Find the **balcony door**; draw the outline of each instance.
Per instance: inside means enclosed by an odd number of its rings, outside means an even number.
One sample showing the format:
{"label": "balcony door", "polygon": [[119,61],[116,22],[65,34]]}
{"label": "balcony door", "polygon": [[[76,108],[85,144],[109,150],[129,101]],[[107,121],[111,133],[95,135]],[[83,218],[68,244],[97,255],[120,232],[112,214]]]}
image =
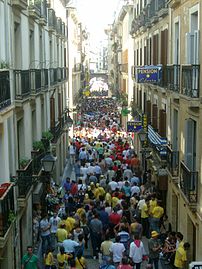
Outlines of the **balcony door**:
{"label": "balcony door", "polygon": [[185,162],[186,166],[191,170],[189,171],[195,171],[196,169],[196,121],[193,120],[189,118],[185,122]]}
{"label": "balcony door", "polygon": [[178,151],[178,112],[175,108],[173,111],[173,122],[172,127],[173,125],[172,134],[172,148],[174,151]]}

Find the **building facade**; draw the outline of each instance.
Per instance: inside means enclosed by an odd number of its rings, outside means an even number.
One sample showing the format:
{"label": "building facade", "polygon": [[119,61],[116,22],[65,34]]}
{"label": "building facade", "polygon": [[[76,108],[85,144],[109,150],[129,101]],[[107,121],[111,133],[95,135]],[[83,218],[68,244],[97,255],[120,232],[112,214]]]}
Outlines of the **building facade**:
{"label": "building facade", "polygon": [[[66,161],[67,143],[69,134],[66,125],[68,102],[71,98],[68,81],[69,71],[67,34],[68,24],[66,9],[67,1],[54,0],[47,3],[45,0],[39,1],[30,1],[0,1],[0,86],[0,182],[6,190],[0,197],[0,268],[21,268],[21,258],[26,250],[27,245],[32,245],[34,240],[33,235],[33,211],[42,209],[41,203],[45,200],[46,186],[41,177],[41,158],[50,150],[57,158],[56,164],[53,176],[57,184],[61,184],[61,179]],[[44,140],[49,143],[49,147],[44,147]],[[39,146],[43,145],[43,150]]]}
{"label": "building facade", "polygon": [[[163,1],[149,0],[144,1],[136,0],[132,3],[127,1],[123,3],[119,19],[107,30],[110,41],[115,40],[110,52],[111,58],[109,73],[112,84],[128,93],[128,107],[131,99],[132,119],[146,123],[148,145],[146,149],[142,149],[138,135],[135,134],[135,147],[142,158],[144,168],[151,168],[153,172],[153,177],[161,192],[168,216],[174,230],[184,233],[184,240],[190,242],[191,248],[189,260],[193,261],[202,259],[200,248],[202,222],[201,215],[201,163],[202,149],[200,136],[201,130],[201,94],[200,85],[201,75],[200,64],[201,60],[200,47],[200,30],[202,25],[201,14],[201,2],[192,0],[177,0]],[[126,62],[125,52],[127,48],[129,58],[132,63],[126,65],[128,70],[124,68]],[[133,39],[132,46],[125,44],[131,44],[127,35],[128,31],[126,25],[128,25],[130,34]],[[132,22],[128,15],[129,5],[132,5]],[[130,72],[133,79],[133,87],[130,86]],[[120,58],[120,49],[123,53]],[[111,66],[114,61],[114,70]],[[118,35],[121,28],[122,34]],[[121,48],[117,45],[121,43]],[[129,115],[126,120],[130,119]]]}

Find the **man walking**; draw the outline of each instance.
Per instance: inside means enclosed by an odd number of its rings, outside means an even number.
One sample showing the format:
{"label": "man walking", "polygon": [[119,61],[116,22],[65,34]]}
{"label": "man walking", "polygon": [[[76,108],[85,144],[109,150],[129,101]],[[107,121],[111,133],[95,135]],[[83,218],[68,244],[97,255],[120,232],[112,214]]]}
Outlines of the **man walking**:
{"label": "man walking", "polygon": [[40,268],[38,262],[38,258],[37,256],[33,254],[33,250],[32,246],[27,246],[27,253],[23,256],[22,261],[22,269],[38,269]]}

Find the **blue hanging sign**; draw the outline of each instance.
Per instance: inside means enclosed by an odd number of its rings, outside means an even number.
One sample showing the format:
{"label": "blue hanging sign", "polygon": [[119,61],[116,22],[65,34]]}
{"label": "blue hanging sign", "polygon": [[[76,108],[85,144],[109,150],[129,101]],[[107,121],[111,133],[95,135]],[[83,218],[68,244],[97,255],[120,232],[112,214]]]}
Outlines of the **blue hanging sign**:
{"label": "blue hanging sign", "polygon": [[137,67],[136,70],[136,79],[138,83],[159,83],[161,81],[162,77],[162,65],[157,65],[159,66],[151,66]]}
{"label": "blue hanging sign", "polygon": [[142,128],[142,122],[140,121],[128,121],[127,124],[127,132],[137,132],[141,130]]}

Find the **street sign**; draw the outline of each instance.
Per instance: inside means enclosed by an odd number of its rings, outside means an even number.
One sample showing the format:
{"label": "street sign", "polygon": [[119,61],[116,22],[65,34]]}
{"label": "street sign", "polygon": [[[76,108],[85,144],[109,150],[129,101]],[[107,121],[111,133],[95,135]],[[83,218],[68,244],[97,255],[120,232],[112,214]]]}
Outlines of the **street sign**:
{"label": "street sign", "polygon": [[189,265],[189,269],[202,269],[202,261],[199,261],[195,262],[191,262]]}
{"label": "street sign", "polygon": [[140,121],[128,121],[127,124],[127,132],[137,132],[141,130],[142,126],[142,122]]}

